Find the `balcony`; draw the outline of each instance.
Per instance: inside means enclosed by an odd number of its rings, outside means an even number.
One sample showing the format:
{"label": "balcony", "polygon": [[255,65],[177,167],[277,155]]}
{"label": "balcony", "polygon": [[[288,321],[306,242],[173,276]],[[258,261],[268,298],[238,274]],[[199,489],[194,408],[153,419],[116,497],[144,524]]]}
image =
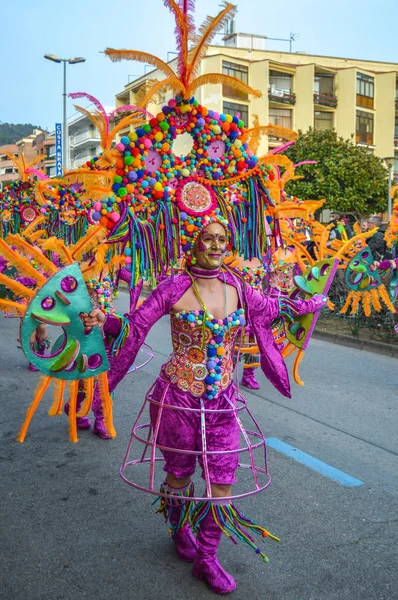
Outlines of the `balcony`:
{"label": "balcony", "polygon": [[292,92],[273,88],[270,88],[268,92],[268,97],[270,102],[272,102],[290,105],[295,105],[296,101],[296,94]]}
{"label": "balcony", "polygon": [[70,147],[75,147],[83,145],[86,143],[100,142],[99,134],[96,131],[86,130],[78,133],[74,135],[70,136]]}
{"label": "balcony", "polygon": [[318,105],[324,106],[332,108],[336,108],[337,106],[337,97],[333,94],[327,93],[323,93],[315,92],[314,95],[314,103]]}

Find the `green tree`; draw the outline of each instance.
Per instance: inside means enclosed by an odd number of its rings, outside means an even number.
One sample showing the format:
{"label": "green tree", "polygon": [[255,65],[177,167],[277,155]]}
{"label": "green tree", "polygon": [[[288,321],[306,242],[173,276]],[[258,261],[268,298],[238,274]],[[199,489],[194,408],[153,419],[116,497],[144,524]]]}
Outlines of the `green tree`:
{"label": "green tree", "polygon": [[34,129],[41,128],[31,124],[21,124],[1,123],[0,121],[0,146],[10,144],[12,144],[26,136],[31,135]]}
{"label": "green tree", "polygon": [[387,198],[388,192],[387,171],[381,159],[369,153],[366,148],[355,145],[352,139],[348,140],[338,136],[334,130],[315,131],[311,128],[305,133],[300,131],[297,142],[287,150],[286,155],[296,164],[305,160],[317,160],[317,165],[304,165],[296,169],[296,175],[303,175],[304,179],[289,182],[286,187],[288,192],[300,198],[318,200],[326,198],[325,208],[346,212],[352,212],[366,215],[375,212],[384,212],[387,208]]}

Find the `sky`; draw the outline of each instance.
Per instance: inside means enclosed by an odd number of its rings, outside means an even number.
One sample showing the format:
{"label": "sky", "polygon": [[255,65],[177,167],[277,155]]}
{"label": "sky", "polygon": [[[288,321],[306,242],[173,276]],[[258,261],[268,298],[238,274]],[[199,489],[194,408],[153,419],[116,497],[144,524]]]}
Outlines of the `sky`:
{"label": "sky", "polygon": [[[44,59],[43,54],[53,54],[63,58],[86,57],[86,63],[67,66],[67,92],[86,92],[96,97],[105,105],[114,105],[114,98],[129,81],[144,73],[144,65],[134,62],[113,63],[101,52],[107,47],[136,49],[153,53],[166,61],[167,52],[175,51],[174,23],[171,15],[160,0],[110,0],[41,0],[37,2],[30,0],[6,1],[0,6],[0,122],[31,123],[53,132],[55,122],[62,122],[63,66]],[[278,38],[289,38],[290,31],[299,35],[292,50],[315,54],[375,60],[398,63],[396,28],[398,17],[398,2],[394,0],[382,0],[378,4],[372,0],[284,0],[273,2],[262,0],[238,0],[238,13],[236,19],[236,31]],[[214,0],[196,0],[196,23],[198,26],[207,14],[215,15],[218,7]],[[268,41],[267,49],[288,51],[289,43]],[[72,101],[68,99],[67,114],[71,115],[74,111]],[[216,36],[220,44],[222,36]]]}

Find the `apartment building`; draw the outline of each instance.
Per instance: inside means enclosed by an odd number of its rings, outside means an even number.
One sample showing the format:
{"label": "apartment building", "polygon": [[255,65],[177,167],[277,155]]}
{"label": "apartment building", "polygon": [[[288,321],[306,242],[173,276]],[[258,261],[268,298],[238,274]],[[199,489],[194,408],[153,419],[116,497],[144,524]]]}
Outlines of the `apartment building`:
{"label": "apartment building", "polygon": [[45,156],[37,165],[36,168],[42,171],[48,177],[53,177],[56,175],[55,158],[55,139],[54,135],[42,130],[36,137],[33,143],[33,147],[35,148],[37,156]]}
{"label": "apartment building", "polygon": [[8,144],[6,145],[0,146],[0,190],[5,185],[17,179],[18,179],[19,175],[18,171],[13,162],[5,153],[6,152],[15,156],[18,156],[18,146],[15,144]]}
{"label": "apartment building", "polygon": [[[98,132],[89,118],[81,113],[77,112],[68,119],[69,160],[68,165],[69,169],[76,169],[96,155],[101,151],[101,140]],[[94,105],[91,105],[86,109],[93,113],[96,109]],[[111,113],[114,107],[104,107],[107,114]],[[55,145],[54,147],[54,156],[55,154]]]}
{"label": "apartment building", "polygon": [[[224,37],[224,46],[211,46],[201,66],[201,73],[219,72],[236,77],[263,93],[261,99],[254,99],[225,85],[207,85],[198,90],[196,97],[199,102],[220,113],[238,114],[247,126],[252,126],[254,115],[258,115],[261,124],[273,124],[304,131],[311,127],[318,129],[336,129],[337,133],[345,138],[353,136],[357,144],[367,147],[369,151],[382,158],[395,159],[394,170],[398,178],[398,63],[385,63],[374,61],[272,51],[266,49],[267,38],[255,35],[232,33]],[[134,104],[137,93],[150,80],[164,78],[156,69],[129,83],[116,96],[116,105]],[[263,153],[280,142],[275,139],[264,137],[258,152]],[[158,105],[149,105],[148,110],[156,113],[171,94],[167,94]],[[174,68],[176,59],[169,63]]]}

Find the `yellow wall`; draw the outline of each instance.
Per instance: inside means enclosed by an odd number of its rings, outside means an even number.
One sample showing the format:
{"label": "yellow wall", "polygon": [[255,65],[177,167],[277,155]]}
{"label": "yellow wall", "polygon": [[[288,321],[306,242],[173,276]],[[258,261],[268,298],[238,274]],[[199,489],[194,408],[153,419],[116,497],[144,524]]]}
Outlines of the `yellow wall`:
{"label": "yellow wall", "polygon": [[375,143],[376,147],[375,154],[381,157],[394,157],[394,151],[395,112],[395,97],[396,75],[395,73],[376,74],[375,83]]}
{"label": "yellow wall", "polygon": [[315,68],[313,64],[309,65],[297,67],[295,76],[294,77],[294,90],[296,94],[296,103],[294,111],[293,129],[305,131],[314,126],[314,100],[313,102]]}
{"label": "yellow wall", "polygon": [[[268,116],[269,107],[268,96],[269,74],[268,61],[260,61],[252,65],[249,75],[249,83],[254,89],[259,90],[262,94],[262,98],[257,98],[253,97],[251,100],[249,114],[249,127],[253,127],[253,121],[254,115],[258,116],[260,124],[268,124],[269,121]],[[268,151],[268,140],[266,136],[262,136],[262,137],[257,153],[260,156]]]}
{"label": "yellow wall", "polygon": [[356,68],[350,68],[337,71],[335,82],[335,93],[338,99],[335,121],[335,127],[338,135],[348,139],[355,133],[356,127]]}

